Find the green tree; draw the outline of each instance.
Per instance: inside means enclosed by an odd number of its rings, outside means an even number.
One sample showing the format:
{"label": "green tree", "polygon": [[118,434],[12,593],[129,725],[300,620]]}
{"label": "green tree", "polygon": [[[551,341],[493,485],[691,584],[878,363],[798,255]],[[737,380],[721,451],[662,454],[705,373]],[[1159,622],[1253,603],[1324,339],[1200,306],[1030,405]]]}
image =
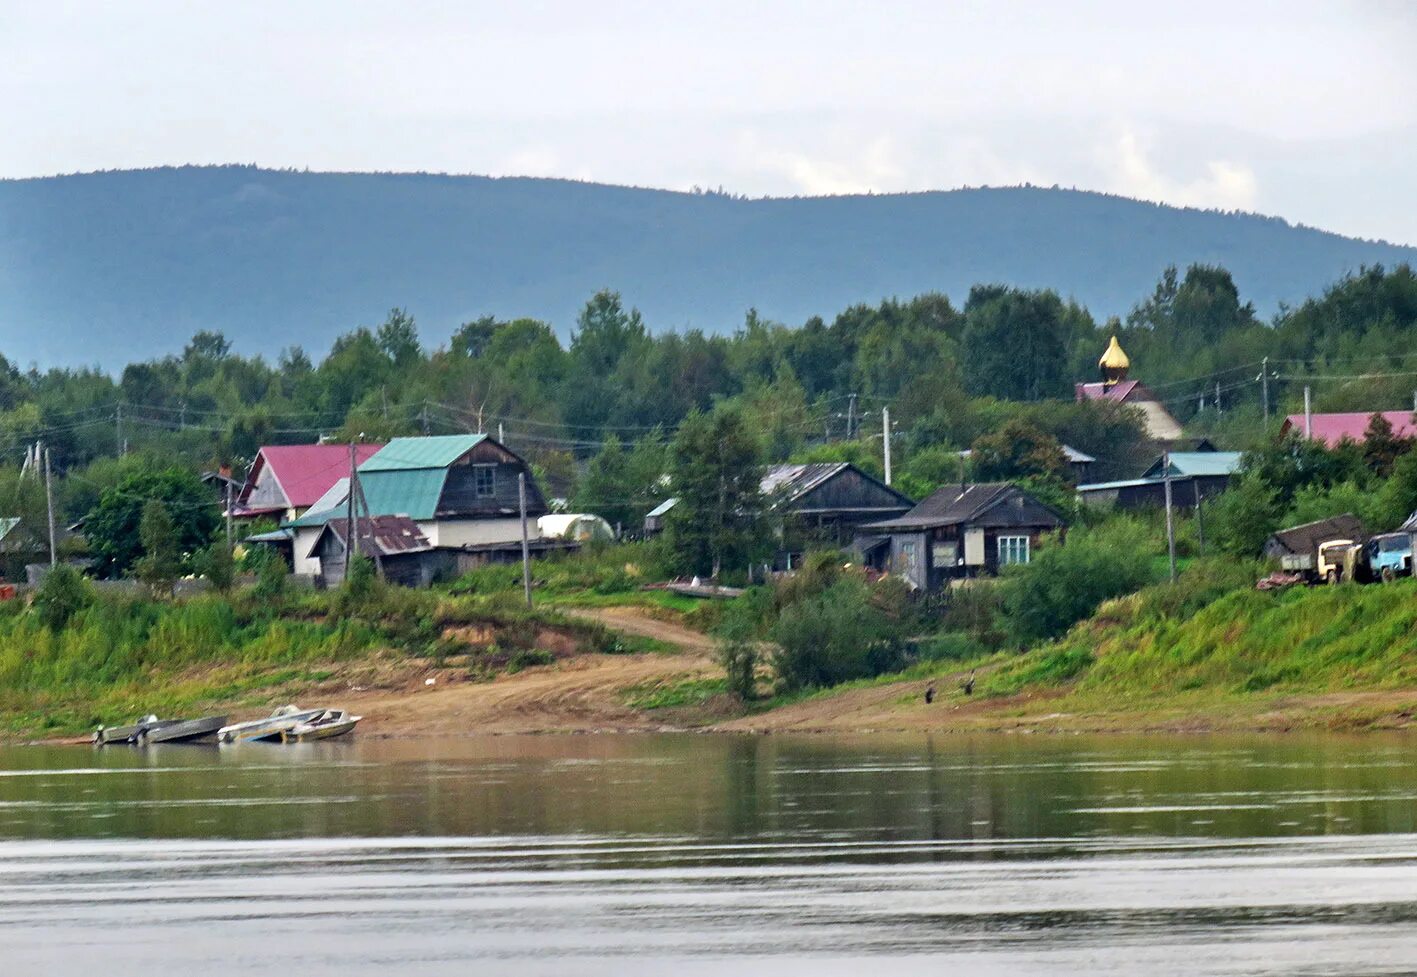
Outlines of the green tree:
{"label": "green tree", "polygon": [[1062,395],[1067,386],[1064,334],[1064,305],[1055,293],[1013,290],[985,291],[972,292],[965,314],[966,323],[963,336],[965,383],[970,392],[1027,401]]}
{"label": "green tree", "polygon": [[609,436],[598,454],[589,462],[572,498],[573,509],[600,515],[612,525],[627,531],[639,531],[647,512],[663,501],[668,493],[664,481],[669,468],[669,449],[657,432],[636,442],[628,452],[617,437]]}
{"label": "green tree", "polygon": [[1363,458],[1368,467],[1381,477],[1386,477],[1391,474],[1397,458],[1413,448],[1413,439],[1397,436],[1390,422],[1380,413],[1374,412],[1366,429],[1362,450]]}
{"label": "green tree", "polygon": [[70,565],[61,563],[47,572],[35,593],[32,606],[42,622],[53,631],[61,631],[74,616],[91,604],[93,600],[93,588],[77,569]]}
{"label": "green tree", "polygon": [[764,501],[761,492],[761,446],[747,427],[740,411],[724,407],[711,413],[692,412],[680,427],[672,448],[671,488],[678,502],[669,515],[667,531],[670,549],[684,570],[717,578],[723,569],[745,569],[765,552],[763,525]]}
{"label": "green tree", "polygon": [[224,594],[230,592],[235,583],[236,573],[236,565],[231,551],[223,540],[214,543],[199,553],[194,560],[195,568],[200,575],[209,581],[214,590]]}
{"label": "green tree", "polygon": [[171,535],[177,554],[190,554],[206,546],[220,523],[218,500],[193,472],[177,468],[131,472],[101,492],[98,503],[89,513],[85,522],[85,534],[102,574],[111,577],[122,575],[132,569],[145,550],[140,531],[146,505],[150,502],[160,503],[173,527]]}
{"label": "green tree", "polygon": [[166,504],[154,498],[144,504],[140,520],[139,534],[143,555],[136,561],[134,569],[138,578],[150,587],[154,594],[171,594],[175,581],[182,575],[184,559],[178,540],[178,530]]}
{"label": "green tree", "polygon": [[1267,538],[1279,528],[1284,507],[1279,494],[1265,479],[1254,473],[1246,473],[1225,493],[1203,504],[1208,537],[1224,552],[1238,557],[1253,558],[1258,556]]}
{"label": "green tree", "polygon": [[971,465],[976,478],[983,480],[1016,480],[1030,478],[1064,482],[1071,478],[1071,470],[1061,445],[1057,439],[1025,421],[1016,419],[1008,422],[998,430],[975,441],[972,447]]}
{"label": "green tree", "polygon": [[379,326],[376,337],[378,346],[399,370],[405,370],[417,364],[422,359],[422,350],[418,337],[415,321],[404,309],[396,308],[390,311],[384,323]]}

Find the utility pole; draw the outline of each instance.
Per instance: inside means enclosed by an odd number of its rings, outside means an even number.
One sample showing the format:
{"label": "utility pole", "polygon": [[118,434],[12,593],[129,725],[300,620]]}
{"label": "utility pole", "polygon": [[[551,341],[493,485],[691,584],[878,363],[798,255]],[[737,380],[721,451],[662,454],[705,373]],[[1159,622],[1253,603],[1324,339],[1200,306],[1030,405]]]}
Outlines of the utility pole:
{"label": "utility pole", "polygon": [[43,458],[48,521],[48,531],[51,569],[57,565],[57,544],[50,461],[50,453],[46,446],[43,450]]}
{"label": "utility pole", "polygon": [[855,426],[855,410],[857,394],[853,393],[849,395],[847,422],[847,440],[854,440],[856,435]]}
{"label": "utility pole", "polygon": [[126,443],[123,431],[123,406],[121,402],[117,404],[115,417],[116,423],[116,447],[120,457],[126,455]]}
{"label": "utility pole", "polygon": [[363,491],[361,482],[356,478],[353,485],[357,492],[359,507],[362,511],[365,519],[371,526],[371,539],[372,555],[376,569],[376,573],[380,579],[384,579],[384,569],[382,563],[382,558],[379,548],[375,542],[375,536],[372,512],[367,501],[367,497]]}
{"label": "utility pole", "polygon": [[519,472],[518,477],[519,504],[521,527],[523,582],[526,603],[528,608],[532,608],[532,596],[529,551],[529,540],[526,495],[526,479],[525,472]]}
{"label": "utility pole", "polygon": [[1216,381],[1215,386],[1215,406],[1217,414],[1221,412],[1221,386],[1219,381]]}
{"label": "utility pole", "polygon": [[357,538],[355,527],[356,510],[355,503],[357,467],[356,460],[356,445],[352,440],[349,444],[349,481],[347,493],[347,526],[345,538],[345,552],[346,556],[345,575],[347,579],[356,554]]}
{"label": "utility pole", "polygon": [[1305,440],[1312,440],[1312,421],[1311,398],[1311,389],[1309,385],[1304,386],[1304,422]]}
{"label": "utility pole", "polygon": [[429,432],[428,407],[427,401],[425,401],[421,411],[421,425],[423,435],[427,436]]}
{"label": "utility pole", "polygon": [[[1267,356],[1262,359],[1262,371],[1261,375],[1263,412],[1265,422],[1269,422],[1270,416],[1269,388],[1268,383],[1269,376],[1268,371],[1268,358]],[[1417,410],[1417,393],[1414,396],[1414,410]]]}
{"label": "utility pole", "polygon": [[1197,480],[1193,479],[1192,483],[1195,501],[1195,510],[1197,525],[1199,551],[1201,556],[1205,556],[1205,538],[1202,505],[1202,499],[1199,489]]}
{"label": "utility pole", "polygon": [[229,473],[225,486],[225,523],[228,551],[234,551],[234,532],[232,507],[233,503],[231,482]]}
{"label": "utility pole", "polygon": [[884,461],[884,481],[887,486],[891,485],[892,479],[891,446],[891,429],[889,407],[883,407],[882,412]]}
{"label": "utility pole", "polygon": [[503,422],[499,421],[498,424],[498,438],[497,436],[498,443],[505,445],[504,427]]}
{"label": "utility pole", "polygon": [[1175,535],[1174,526],[1172,481],[1169,450],[1163,455],[1164,475],[1164,489],[1166,513],[1166,526],[1170,573],[1170,580],[1173,584],[1177,581]]}

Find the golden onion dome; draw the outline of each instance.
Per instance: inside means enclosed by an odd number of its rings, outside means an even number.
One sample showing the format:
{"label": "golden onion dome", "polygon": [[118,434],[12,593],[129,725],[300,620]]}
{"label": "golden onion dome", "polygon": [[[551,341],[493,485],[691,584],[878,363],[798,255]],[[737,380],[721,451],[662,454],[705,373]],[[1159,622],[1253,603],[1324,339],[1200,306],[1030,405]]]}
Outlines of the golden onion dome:
{"label": "golden onion dome", "polygon": [[1121,347],[1115,334],[1111,339],[1109,345],[1099,361],[1099,367],[1109,370],[1125,370],[1130,368],[1130,360]]}

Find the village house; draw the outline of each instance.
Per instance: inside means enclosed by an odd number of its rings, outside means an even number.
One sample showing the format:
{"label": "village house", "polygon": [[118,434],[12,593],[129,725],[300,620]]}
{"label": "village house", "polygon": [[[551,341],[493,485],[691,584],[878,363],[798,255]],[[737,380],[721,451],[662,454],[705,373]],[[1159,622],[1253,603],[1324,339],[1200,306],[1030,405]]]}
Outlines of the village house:
{"label": "village house", "polygon": [[[343,477],[347,479],[350,471],[350,449],[348,444],[326,443],[320,444],[265,446],[259,449],[232,507],[232,517],[239,519],[272,518],[282,522],[296,519],[311,509]],[[381,444],[356,444],[355,463],[363,463],[381,449]],[[224,485],[216,489],[224,492]]]}
{"label": "village house", "polygon": [[1076,488],[1080,499],[1090,506],[1113,506],[1124,508],[1165,507],[1166,464],[1169,458],[1173,506],[1194,506],[1225,491],[1239,468],[1242,456],[1241,452],[1199,451],[1195,452],[1172,452],[1157,459],[1139,478],[1081,485]]}
{"label": "village house", "polygon": [[[574,544],[542,539],[537,521],[548,509],[527,462],[485,434],[443,436],[395,438],[358,466],[358,481],[369,516],[407,516],[432,548],[456,555],[447,572],[459,572],[480,563],[519,559],[522,534],[519,506],[519,475],[524,475],[530,547],[538,553]],[[323,575],[316,542],[331,519],[348,518],[349,479],[337,480],[307,513],[282,527],[291,531],[294,571],[300,574]]]}
{"label": "village house", "polygon": [[919,589],[932,590],[947,586],[951,580],[998,573],[1003,566],[1029,563],[1044,534],[1066,532],[1065,518],[1021,488],[1008,483],[994,482],[962,485],[954,484],[941,488],[901,517],[865,525],[854,546],[869,567],[897,574]]}
{"label": "village house", "polygon": [[[779,544],[774,561],[779,569],[792,569],[806,550],[817,547],[843,547],[849,544],[863,525],[908,512],[914,504],[909,497],[847,462],[780,464],[767,468],[759,482]],[[645,531],[648,536],[663,530],[664,520],[677,501],[670,498],[646,515]]]}
{"label": "village house", "polygon": [[1367,431],[1376,413],[1385,419],[1392,429],[1393,435],[1400,438],[1417,438],[1417,422],[1412,411],[1393,411],[1369,412],[1316,413],[1288,415],[1281,426],[1281,438],[1295,433],[1307,440],[1319,441],[1329,448],[1334,448],[1344,441],[1362,443],[1366,438]]}
{"label": "village house", "polygon": [[1144,416],[1146,434],[1151,440],[1163,443],[1178,442],[1183,436],[1182,427],[1157,397],[1138,380],[1129,379],[1130,360],[1114,335],[1099,361],[1101,381],[1074,384],[1076,401],[1105,400],[1136,407]]}

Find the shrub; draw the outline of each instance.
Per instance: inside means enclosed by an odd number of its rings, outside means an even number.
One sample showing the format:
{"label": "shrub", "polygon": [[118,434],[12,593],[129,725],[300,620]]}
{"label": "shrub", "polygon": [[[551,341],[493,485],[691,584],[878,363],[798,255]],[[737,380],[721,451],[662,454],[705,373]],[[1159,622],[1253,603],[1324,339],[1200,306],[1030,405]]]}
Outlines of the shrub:
{"label": "shrub", "polygon": [[786,606],[771,631],[778,647],[771,659],[778,685],[785,691],[838,684],[848,680],[876,675],[899,667],[903,659],[900,622],[873,598],[872,587],[859,577],[845,577],[819,593]]}
{"label": "shrub", "polygon": [[252,591],[253,598],[265,603],[278,603],[286,593],[288,570],[283,560],[274,559],[266,562],[259,568],[256,582]]}
{"label": "shrub", "polygon": [[527,668],[540,665],[548,665],[555,661],[554,655],[549,651],[533,649],[524,649],[518,651],[510,657],[506,667],[506,671],[513,674]]}
{"label": "shrub", "polygon": [[231,552],[224,542],[217,542],[198,554],[194,561],[196,570],[210,582],[214,590],[220,593],[227,593],[234,587],[236,567]]}
{"label": "shrub", "polygon": [[58,564],[46,574],[33,599],[33,606],[41,621],[53,631],[62,630],[75,615],[92,604],[94,597],[93,587],[76,568],[66,564]]}
{"label": "shrub", "polygon": [[1074,533],[1065,545],[1043,546],[1030,564],[1009,569],[999,585],[1004,624],[1010,639],[1019,646],[1061,635],[1096,609],[1104,601],[1139,589],[1153,580],[1150,555],[1137,542],[1140,532],[1133,520],[1118,519],[1099,529]]}

